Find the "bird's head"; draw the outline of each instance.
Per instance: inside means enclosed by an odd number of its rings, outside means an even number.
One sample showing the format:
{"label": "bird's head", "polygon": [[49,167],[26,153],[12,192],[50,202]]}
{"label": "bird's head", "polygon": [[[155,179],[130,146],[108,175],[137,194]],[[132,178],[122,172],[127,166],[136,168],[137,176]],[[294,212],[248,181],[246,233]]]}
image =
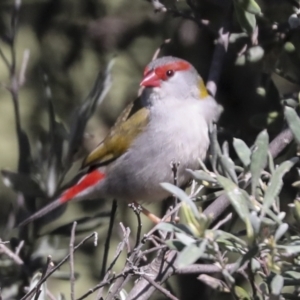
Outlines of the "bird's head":
{"label": "bird's head", "polygon": [[158,100],[169,98],[183,100],[188,98],[203,99],[207,98],[208,94],[203,81],[194,67],[188,62],[182,59],[174,57],[167,56],[155,60],[148,64],[144,72],[144,76],[140,84],[140,85],[145,87],[145,93],[153,99],[160,99]]}

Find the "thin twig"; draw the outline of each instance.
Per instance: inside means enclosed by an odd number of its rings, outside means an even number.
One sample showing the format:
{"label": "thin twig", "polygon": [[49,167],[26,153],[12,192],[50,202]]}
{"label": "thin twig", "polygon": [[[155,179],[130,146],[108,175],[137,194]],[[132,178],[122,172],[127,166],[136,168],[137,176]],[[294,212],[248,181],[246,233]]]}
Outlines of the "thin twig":
{"label": "thin twig", "polygon": [[148,276],[144,274],[141,276],[145,279],[158,290],[168,298],[174,300],[179,300],[178,298],[171,294],[171,292],[164,288],[159,284]]}
{"label": "thin twig", "polygon": [[[69,254],[64,258],[53,268],[42,278],[41,279],[39,283],[40,285],[45,282],[48,278],[68,260],[70,256],[70,254]],[[96,241],[98,234],[95,232],[86,237],[78,244],[74,247],[74,252],[80,247],[88,240],[92,238],[94,238]],[[37,288],[37,286],[36,286],[25,295],[19,300],[24,300],[29,298],[36,292]]]}
{"label": "thin twig", "polygon": [[[121,277],[127,276],[125,275],[127,274],[122,272],[117,275],[112,276],[110,279],[103,281],[98,284],[94,287],[90,289],[89,290],[89,291],[84,294],[80,297],[75,300],[82,300],[86,298],[97,290],[104,286],[112,284],[115,280]],[[127,271],[130,272],[131,270]]]}
{"label": "thin twig", "polygon": [[71,235],[69,247],[70,260],[69,258],[70,268],[70,283],[71,291],[70,296],[71,294],[71,300],[75,300],[75,281],[74,262],[74,251],[75,233],[77,224],[76,220],[73,224],[71,232]]}
{"label": "thin twig", "polygon": [[[219,266],[212,264],[193,264],[185,267],[177,268],[175,271],[176,274],[199,274],[203,273],[208,274],[216,273],[220,273],[222,272],[222,268]],[[227,264],[225,268],[226,268],[226,270],[230,271],[236,267],[236,264],[234,263],[230,264]]]}
{"label": "thin twig", "polygon": [[19,255],[21,250],[22,250],[22,249],[24,245],[24,240],[20,241],[19,245],[16,247],[15,252],[16,255]]}
{"label": "thin twig", "polygon": [[29,49],[25,49],[23,55],[23,57],[21,67],[19,74],[18,83],[19,83],[19,87],[23,86],[25,82],[25,75],[28,64],[29,59],[30,55],[30,51]]}
{"label": "thin twig", "polygon": [[232,213],[229,213],[226,217],[218,222],[213,228],[213,230],[216,230],[226,223],[230,220],[231,220],[232,216]]}
{"label": "thin twig", "polygon": [[136,206],[136,204],[134,203],[130,203],[128,206],[132,209],[135,214],[137,218],[138,223],[136,239],[135,247],[134,248],[138,247],[139,243],[140,245],[141,235],[142,225],[140,213],[141,213],[142,209],[140,205]]}
{"label": "thin twig", "polygon": [[[120,242],[115,253],[115,255],[110,265],[107,270],[105,275],[102,281],[104,281],[108,279],[110,274],[113,267],[117,261],[125,246],[126,245],[127,245],[130,233],[130,229],[128,226],[125,230],[124,235],[122,242]],[[102,299],[103,287],[99,289],[96,299]]]}
{"label": "thin twig", "polygon": [[5,245],[4,243],[0,243],[0,252],[3,252],[4,253],[9,257],[17,264],[19,265],[23,265],[24,263],[22,259],[17,255],[19,254],[17,254],[12,251],[6,246]]}
{"label": "thin twig", "polygon": [[38,300],[41,292],[40,286],[41,288],[43,281],[41,281],[45,278],[48,271],[52,264],[52,257],[50,255],[47,257],[47,261],[45,267],[43,269],[41,277],[38,283],[36,284],[35,289],[35,296],[34,300]]}
{"label": "thin twig", "polygon": [[104,252],[102,264],[101,274],[101,278],[104,278],[106,271],[107,261],[109,252],[110,242],[111,239],[114,222],[117,209],[117,201],[114,199],[112,203],[111,213],[108,231],[104,247]]}

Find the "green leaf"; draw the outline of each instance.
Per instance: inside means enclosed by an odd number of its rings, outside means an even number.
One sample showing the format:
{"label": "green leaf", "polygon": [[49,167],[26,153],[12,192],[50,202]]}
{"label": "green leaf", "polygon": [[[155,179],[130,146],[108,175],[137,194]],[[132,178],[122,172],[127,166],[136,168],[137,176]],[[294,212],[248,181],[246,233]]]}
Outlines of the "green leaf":
{"label": "green leaf", "polygon": [[253,258],[251,260],[251,269],[253,273],[255,273],[261,270],[261,268],[262,268],[260,263],[257,259]]}
{"label": "green leaf", "polygon": [[255,148],[252,154],[250,168],[252,176],[252,184],[251,189],[252,195],[255,195],[255,191],[259,181],[262,172],[267,162],[268,152],[269,137],[267,131],[265,130],[260,133],[256,139],[255,144]]}
{"label": "green leaf", "polygon": [[194,244],[190,244],[190,245],[185,247],[179,254],[176,261],[176,267],[178,267],[178,268],[187,266],[197,261],[201,257],[205,250],[208,242],[206,241],[208,240],[203,240],[199,247],[198,246]]}
{"label": "green leaf", "polygon": [[169,247],[170,250],[175,250],[180,252],[181,251],[185,248],[185,245],[181,242],[178,240],[174,239],[172,240],[168,240],[164,243]]}
{"label": "green leaf", "polygon": [[284,112],[285,117],[289,126],[289,127],[291,130],[297,143],[300,144],[300,119],[294,109],[286,106]]}
{"label": "green leaf", "polygon": [[195,243],[195,239],[191,237],[184,233],[177,233],[176,235],[177,239],[181,242],[186,246],[188,246]]}
{"label": "green leaf", "polygon": [[238,22],[240,25],[243,31],[247,32],[249,34],[247,35],[252,35],[256,27],[256,19],[255,15],[244,10],[238,5],[234,2],[235,11]]}
{"label": "green leaf", "polygon": [[190,198],[183,190],[172,184],[168,183],[161,183],[162,188],[166,190],[172,194],[176,197],[181,201],[187,204],[191,209],[195,217],[199,219],[200,218],[200,214],[195,204]]}
{"label": "green leaf", "polygon": [[220,158],[220,162],[225,173],[228,177],[230,177],[233,182],[238,183],[237,174],[236,176],[235,170],[235,166],[232,160],[228,157],[224,155],[221,155]]}
{"label": "green leaf", "polygon": [[246,168],[247,167],[249,166],[251,161],[250,159],[251,155],[251,151],[250,149],[243,140],[235,138],[234,138],[233,142],[233,146],[240,160]]}
{"label": "green leaf", "polygon": [[263,217],[267,209],[271,206],[275,199],[279,194],[282,188],[283,184],[282,178],[292,167],[298,160],[298,158],[292,158],[291,160],[283,162],[274,172],[272,175],[270,183],[268,185],[267,189],[265,193],[262,210],[262,212],[261,216]]}
{"label": "green leaf", "polygon": [[248,12],[249,13],[258,15],[261,14],[261,9],[259,5],[258,5],[256,1],[252,0],[234,0],[237,5],[242,9]]}
{"label": "green leaf", "polygon": [[287,231],[289,227],[287,223],[282,223],[278,228],[275,233],[274,237],[275,241],[278,241]]}
{"label": "green leaf", "polygon": [[236,295],[238,299],[243,300],[251,300],[251,299],[250,295],[245,291],[247,290],[245,290],[239,286],[235,285],[234,288],[235,295]]}
{"label": "green leaf", "polygon": [[258,217],[257,212],[255,211],[251,211],[250,216],[250,221],[251,223],[255,234],[258,235],[260,231],[261,221]]}
{"label": "green leaf", "polygon": [[205,274],[202,274],[196,278],[198,279],[204,283],[211,288],[220,292],[226,292],[228,293],[230,291],[225,283],[221,280]]}
{"label": "green leaf", "polygon": [[280,275],[275,275],[271,282],[271,291],[272,295],[276,296],[280,296],[280,294],[284,284],[284,278]]}
{"label": "green leaf", "polygon": [[253,229],[250,220],[250,214],[248,206],[248,200],[245,196],[245,193],[242,193],[238,186],[230,180],[229,179],[219,175],[218,174],[217,178],[219,182],[222,186],[226,192],[229,199],[232,205],[242,221],[244,221],[246,226],[247,232],[247,236],[250,238],[254,237],[253,236]]}
{"label": "green leaf", "polygon": [[263,58],[264,54],[264,49],[260,46],[254,46],[250,48],[249,48],[246,53],[246,58],[248,62],[255,63],[259,61]]}
{"label": "green leaf", "polygon": [[206,172],[202,170],[192,171],[194,170],[186,169],[187,172],[192,175],[192,176],[194,180],[202,182],[202,181],[206,181],[210,183],[215,183],[217,182],[216,179],[211,176]]}

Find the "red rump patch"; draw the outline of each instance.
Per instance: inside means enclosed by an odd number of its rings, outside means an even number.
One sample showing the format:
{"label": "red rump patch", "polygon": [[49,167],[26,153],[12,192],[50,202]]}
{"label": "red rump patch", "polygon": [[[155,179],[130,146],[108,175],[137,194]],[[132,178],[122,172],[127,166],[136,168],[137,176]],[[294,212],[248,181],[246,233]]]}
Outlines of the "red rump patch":
{"label": "red rump patch", "polygon": [[102,173],[97,170],[95,170],[86,175],[75,185],[70,188],[64,192],[61,198],[61,203],[65,203],[67,202],[76,196],[81,192],[90,187],[96,184],[102,180],[105,176],[106,175]]}

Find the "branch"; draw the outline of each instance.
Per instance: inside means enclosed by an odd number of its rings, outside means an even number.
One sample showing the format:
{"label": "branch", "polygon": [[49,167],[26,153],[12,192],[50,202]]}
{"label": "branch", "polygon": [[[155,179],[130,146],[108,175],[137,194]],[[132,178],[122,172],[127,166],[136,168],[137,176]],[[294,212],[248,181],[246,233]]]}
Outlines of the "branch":
{"label": "branch", "polygon": [[[165,282],[168,278],[174,274],[175,270],[174,266],[174,262],[176,258],[177,252],[175,251],[169,251],[166,253],[165,251],[161,251],[157,257],[148,265],[142,268],[142,271],[147,274],[147,277],[155,278],[154,281],[160,285]],[[156,289],[156,286],[152,284],[146,279],[142,277],[135,285],[128,295],[126,300],[145,300],[150,298],[150,297]]]}
{"label": "branch", "polygon": [[[293,138],[293,137],[292,133],[290,129],[286,129],[277,135],[277,136],[269,145],[269,150],[271,154],[274,159],[284,150],[286,146],[292,142]],[[219,197],[206,208],[203,212],[205,215],[210,217],[213,223],[230,205],[230,201],[229,200],[225,194],[223,194]],[[251,181],[249,179],[248,184],[249,185]]]}
{"label": "branch", "polygon": [[[41,285],[43,283],[58,269],[69,259],[70,255],[69,253],[65,258],[64,258],[53,268],[43,277],[41,279],[37,286],[35,287],[31,290],[25,295],[20,300],[31,299],[32,295],[36,293],[37,289],[37,287]],[[80,247],[88,240],[92,238],[94,238],[94,243],[96,243],[98,236],[96,232],[94,232],[85,238],[78,244],[74,247],[74,252]]]}
{"label": "branch", "polygon": [[77,224],[76,220],[73,224],[71,232],[70,245],[69,244],[70,252],[70,261],[69,259],[70,265],[70,275],[71,293],[71,300],[75,300],[75,284],[74,265],[74,247],[75,233]]}

